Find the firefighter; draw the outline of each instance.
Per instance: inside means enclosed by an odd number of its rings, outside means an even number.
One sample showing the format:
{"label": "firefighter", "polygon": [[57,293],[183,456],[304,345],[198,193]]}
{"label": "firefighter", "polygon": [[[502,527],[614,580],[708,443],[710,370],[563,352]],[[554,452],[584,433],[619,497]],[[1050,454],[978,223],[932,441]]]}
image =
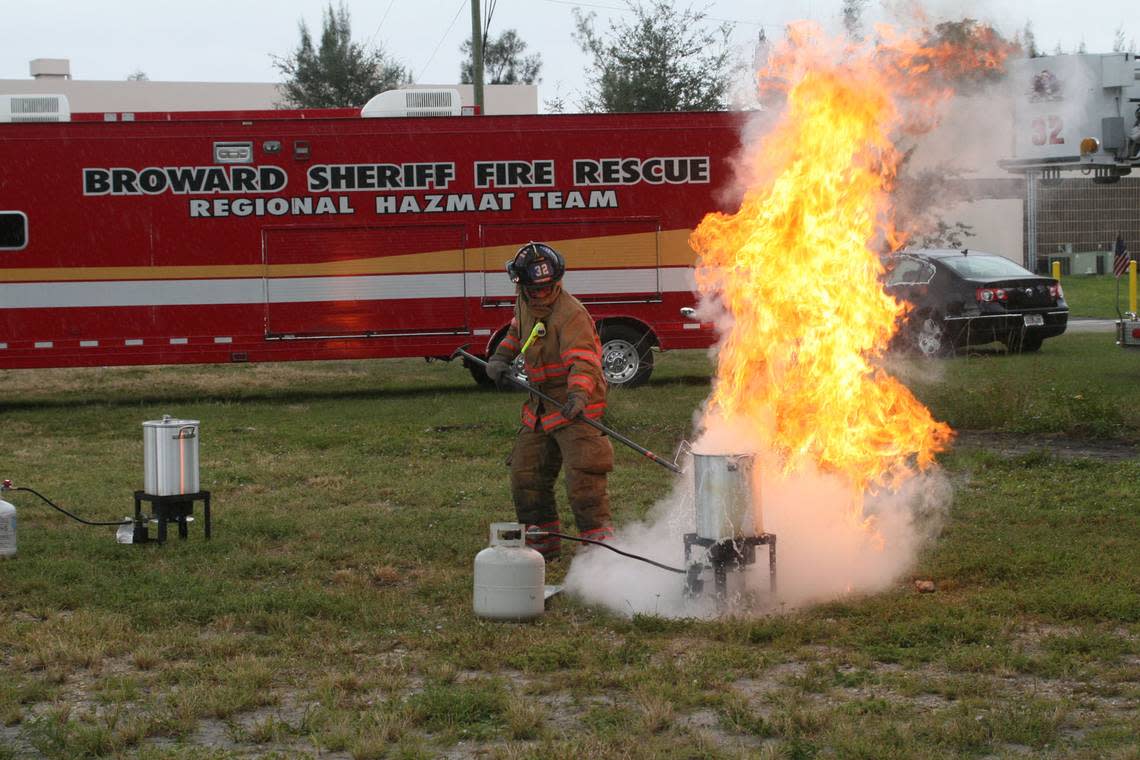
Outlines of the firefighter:
{"label": "firefighter", "polygon": [[[511,492],[519,522],[544,530],[562,532],[553,489],[560,469],[564,466],[567,496],[581,537],[605,541],[613,537],[606,475],[613,469],[613,449],[609,438],[580,419],[584,416],[595,420],[604,414],[607,387],[601,366],[601,344],[591,316],[579,301],[563,289],[561,282],[566,267],[563,257],[547,244],[532,242],[523,246],[505,267],[518,292],[514,313],[507,335],[500,342],[487,365],[488,376],[503,388],[512,363],[521,352],[529,382],[561,405],[553,406],[531,394],[523,404],[520,429],[509,460]],[[560,538],[527,538],[528,544],[550,560],[560,556]]]}

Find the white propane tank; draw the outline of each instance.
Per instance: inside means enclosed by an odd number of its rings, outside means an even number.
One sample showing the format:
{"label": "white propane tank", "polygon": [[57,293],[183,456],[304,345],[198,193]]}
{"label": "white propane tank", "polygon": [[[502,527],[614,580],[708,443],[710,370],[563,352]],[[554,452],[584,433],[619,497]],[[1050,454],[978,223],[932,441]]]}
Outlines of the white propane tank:
{"label": "white propane tank", "polygon": [[0,559],[14,557],[17,552],[17,518],[15,506],[0,499]]}
{"label": "white propane tank", "polygon": [[490,527],[490,545],[478,553],[474,561],[474,612],[478,617],[503,621],[528,621],[538,617],[544,612],[545,574],[545,561],[540,553],[525,546],[525,526],[519,523],[492,523]]}

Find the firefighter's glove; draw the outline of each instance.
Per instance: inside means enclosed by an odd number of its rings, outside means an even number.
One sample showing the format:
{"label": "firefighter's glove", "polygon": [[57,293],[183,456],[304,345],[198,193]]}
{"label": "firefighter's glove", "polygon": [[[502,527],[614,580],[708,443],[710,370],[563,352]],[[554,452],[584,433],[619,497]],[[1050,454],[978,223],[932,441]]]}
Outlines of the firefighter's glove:
{"label": "firefighter's glove", "polygon": [[513,386],[509,379],[511,375],[511,368],[509,363],[504,358],[497,356],[493,356],[488,362],[486,366],[486,372],[488,376],[495,384],[499,390],[510,390]]}
{"label": "firefighter's glove", "polygon": [[562,410],[563,416],[570,420],[579,417],[585,408],[586,404],[586,398],[585,394],[575,392],[568,395],[568,399]]}

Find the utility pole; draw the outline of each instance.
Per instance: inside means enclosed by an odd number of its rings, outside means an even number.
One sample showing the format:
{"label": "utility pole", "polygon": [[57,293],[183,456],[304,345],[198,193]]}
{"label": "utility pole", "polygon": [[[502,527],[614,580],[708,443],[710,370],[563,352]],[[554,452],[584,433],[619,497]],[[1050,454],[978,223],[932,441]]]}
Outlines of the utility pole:
{"label": "utility pole", "polygon": [[484,108],[484,62],[483,39],[480,18],[480,0],[470,0],[472,23],[472,45],[473,57],[472,66],[474,97],[475,103],[481,115]]}

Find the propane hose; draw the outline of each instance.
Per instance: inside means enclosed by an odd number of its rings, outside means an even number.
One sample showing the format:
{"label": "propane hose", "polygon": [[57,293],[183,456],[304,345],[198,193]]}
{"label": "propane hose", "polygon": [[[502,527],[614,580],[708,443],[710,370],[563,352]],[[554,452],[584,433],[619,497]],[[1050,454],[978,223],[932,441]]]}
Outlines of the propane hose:
{"label": "propane hose", "polygon": [[526,533],[526,537],[536,537],[551,536],[578,542],[600,546],[623,556],[641,561],[667,571],[687,575],[691,572],[687,569],[676,568],[645,557],[621,550],[605,542],[551,531],[545,531],[533,530]]}
{"label": "propane hose", "polygon": [[83,524],[93,526],[117,526],[132,523],[133,519],[127,519],[107,522],[86,520],[74,514],[59,506],[43,495],[31,488],[27,487],[17,487],[12,485],[11,481],[5,480],[0,488],[3,491],[21,491],[30,493],[36,496],[53,508],[74,520]]}

